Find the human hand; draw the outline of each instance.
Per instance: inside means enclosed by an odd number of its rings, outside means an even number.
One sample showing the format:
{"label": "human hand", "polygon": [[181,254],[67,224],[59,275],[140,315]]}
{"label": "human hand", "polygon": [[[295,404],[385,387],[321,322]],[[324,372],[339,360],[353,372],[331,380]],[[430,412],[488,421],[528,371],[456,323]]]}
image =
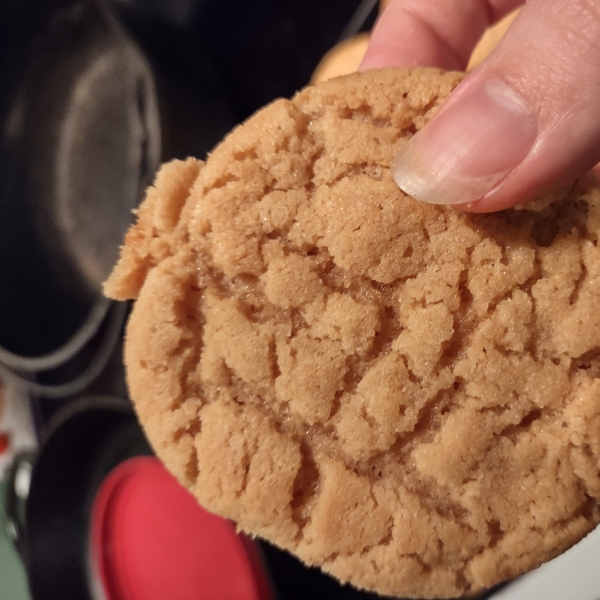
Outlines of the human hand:
{"label": "human hand", "polygon": [[[530,200],[551,189],[567,184],[600,161],[600,0],[529,0],[519,13],[499,45],[486,60],[469,74],[450,96],[433,120],[400,151],[392,169],[394,177],[401,188],[417,199],[432,203],[455,204],[476,212],[488,212],[510,207]],[[463,70],[475,45],[485,28],[521,4],[520,0],[392,0],[375,27],[361,70],[390,66],[429,66],[457,70]]]}

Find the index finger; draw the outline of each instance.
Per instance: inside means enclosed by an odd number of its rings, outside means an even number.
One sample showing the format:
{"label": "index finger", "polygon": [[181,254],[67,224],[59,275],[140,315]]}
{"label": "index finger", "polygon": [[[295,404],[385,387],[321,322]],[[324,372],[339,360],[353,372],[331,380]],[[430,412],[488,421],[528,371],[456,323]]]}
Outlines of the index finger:
{"label": "index finger", "polygon": [[390,66],[401,66],[405,67],[426,66],[436,67],[448,70],[464,70],[474,47],[486,28],[523,3],[523,0],[391,0],[374,29],[368,49],[360,68],[361,71]]}

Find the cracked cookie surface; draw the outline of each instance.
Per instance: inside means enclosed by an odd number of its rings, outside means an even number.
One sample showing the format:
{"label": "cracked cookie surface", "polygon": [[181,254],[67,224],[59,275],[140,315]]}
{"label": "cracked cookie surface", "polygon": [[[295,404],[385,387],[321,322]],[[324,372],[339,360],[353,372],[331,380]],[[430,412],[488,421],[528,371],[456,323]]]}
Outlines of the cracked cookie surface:
{"label": "cracked cookie surface", "polygon": [[193,158],[164,165],[140,210],[105,292],[116,299],[137,298],[128,327],[125,354],[130,392],[141,421],[159,457],[207,509],[238,522],[241,529],[270,540],[342,580],[385,594],[409,597],[452,597],[486,588],[539,565],[578,541],[600,521],[600,193],[590,179],[519,209],[481,216],[418,203],[397,189],[388,170],[394,153],[427,122],[461,76],[433,70],[383,70],[340,78],[304,90],[293,99],[276,101],[231,133],[204,163]]}

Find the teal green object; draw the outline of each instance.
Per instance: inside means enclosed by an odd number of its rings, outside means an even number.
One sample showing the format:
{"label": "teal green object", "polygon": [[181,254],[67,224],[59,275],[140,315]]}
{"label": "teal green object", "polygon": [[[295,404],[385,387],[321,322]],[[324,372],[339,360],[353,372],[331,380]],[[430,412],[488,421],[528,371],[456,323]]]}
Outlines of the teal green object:
{"label": "teal green object", "polygon": [[[24,567],[10,541],[6,536],[5,527],[5,517],[3,509],[0,503],[0,600],[30,600],[31,598],[28,589]],[[0,480],[0,501],[4,500],[6,483]]]}

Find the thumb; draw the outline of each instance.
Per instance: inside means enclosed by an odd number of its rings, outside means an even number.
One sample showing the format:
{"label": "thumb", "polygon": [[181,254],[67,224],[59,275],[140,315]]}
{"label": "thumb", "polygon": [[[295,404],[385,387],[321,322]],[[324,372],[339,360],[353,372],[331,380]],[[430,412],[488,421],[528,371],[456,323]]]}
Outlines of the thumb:
{"label": "thumb", "polygon": [[477,212],[495,211],[528,201],[550,189],[567,184],[600,161],[600,0],[530,0],[519,14],[498,47],[483,64],[466,77],[445,103],[438,115],[403,148],[394,161],[393,174],[397,183],[405,192],[422,201],[439,204],[457,204]]}

